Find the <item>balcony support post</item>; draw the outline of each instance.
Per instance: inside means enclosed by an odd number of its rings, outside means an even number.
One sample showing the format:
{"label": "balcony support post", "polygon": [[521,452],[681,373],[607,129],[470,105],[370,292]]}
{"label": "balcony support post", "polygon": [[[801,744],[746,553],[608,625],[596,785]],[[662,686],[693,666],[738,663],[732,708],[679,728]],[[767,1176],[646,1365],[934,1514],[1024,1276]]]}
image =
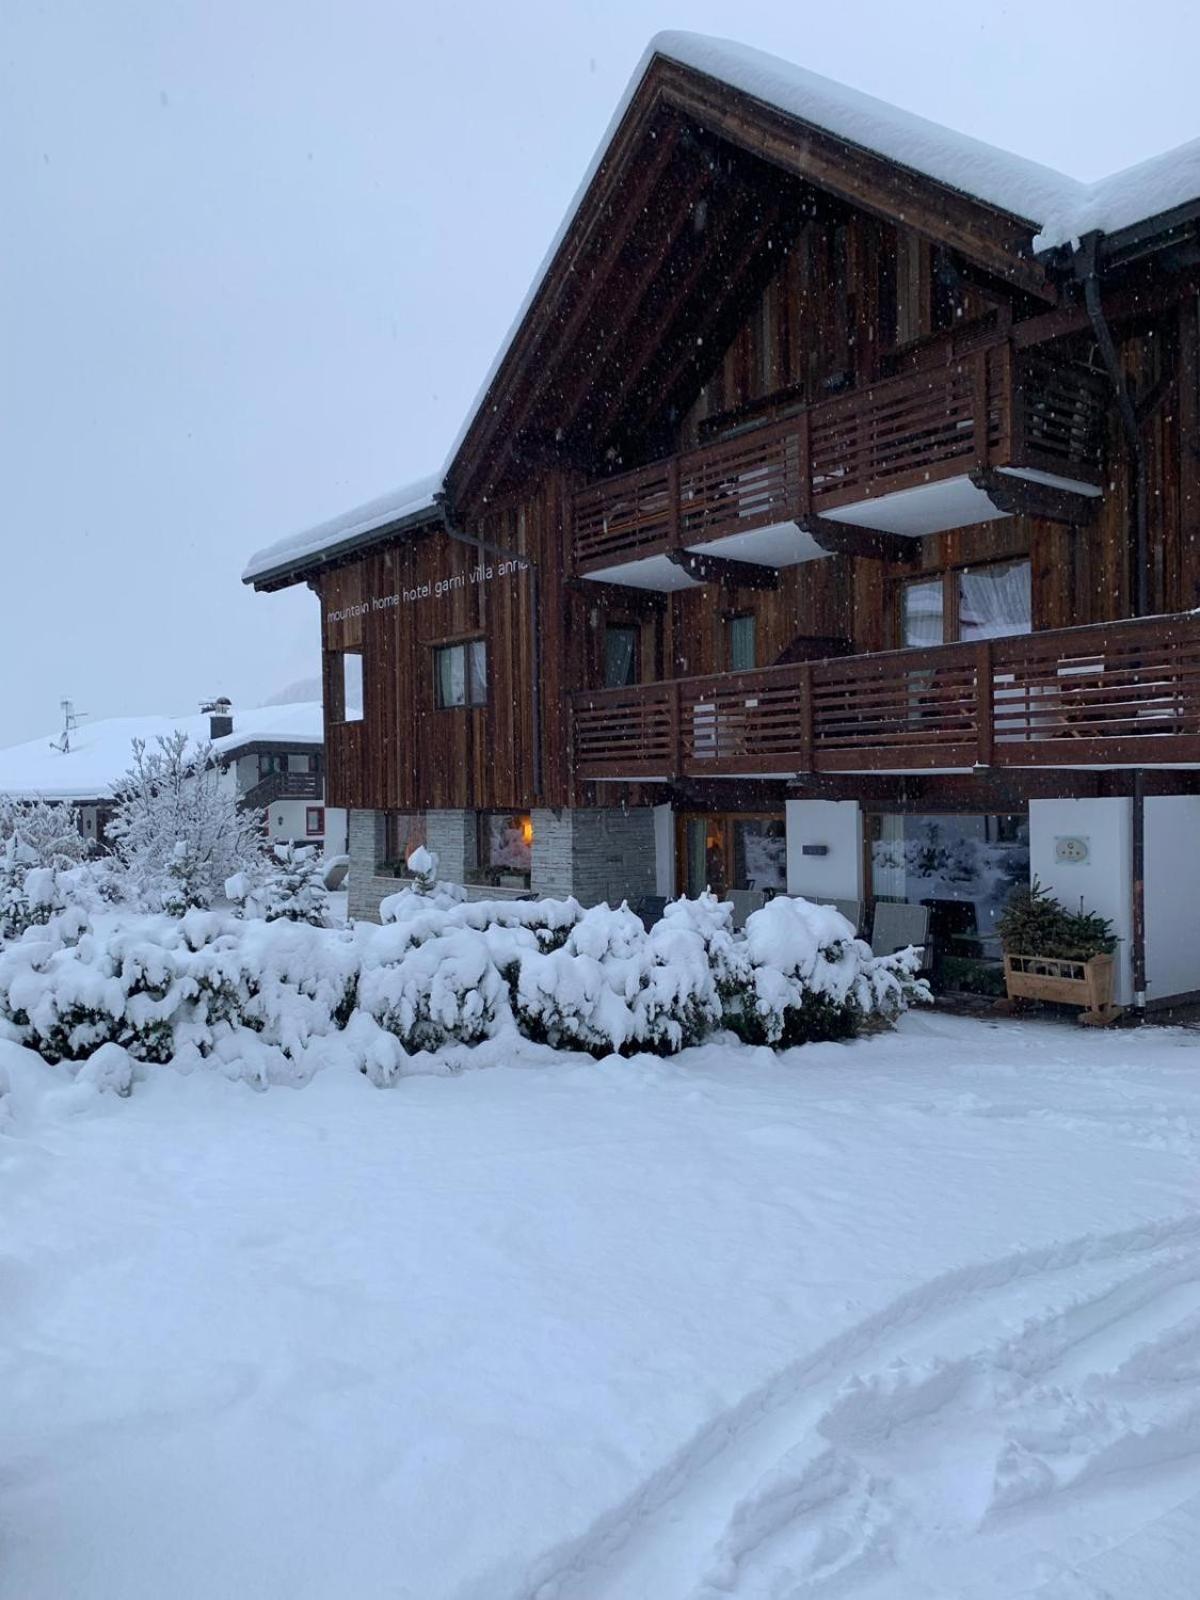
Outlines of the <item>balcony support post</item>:
{"label": "balcony support post", "polygon": [[974,451],[976,465],[979,470],[987,470],[990,464],[990,426],[988,396],[988,348],[982,347],[971,356],[973,397],[972,402]]}
{"label": "balcony support post", "polygon": [[679,456],[671,456],[667,465],[668,524],[669,558],[672,558],[681,547],[681,511],[679,481]]}
{"label": "balcony support post", "polygon": [[991,641],[985,638],[976,645],[975,678],[976,758],[976,768],[988,768],[993,764],[994,732],[993,662]]}
{"label": "balcony support post", "polygon": [[683,770],[681,739],[681,697],[679,679],[672,679],[669,684],[668,700],[670,756],[667,777],[673,783],[681,777]]}
{"label": "balcony support post", "polygon": [[813,772],[813,746],[814,724],[812,669],[811,662],[800,663],[797,685],[798,714],[798,751],[797,774],[807,774]]}
{"label": "balcony support post", "polygon": [[796,421],[794,470],[796,477],[794,491],[795,518],[799,523],[810,515],[812,505],[811,442],[811,410],[806,405]]}

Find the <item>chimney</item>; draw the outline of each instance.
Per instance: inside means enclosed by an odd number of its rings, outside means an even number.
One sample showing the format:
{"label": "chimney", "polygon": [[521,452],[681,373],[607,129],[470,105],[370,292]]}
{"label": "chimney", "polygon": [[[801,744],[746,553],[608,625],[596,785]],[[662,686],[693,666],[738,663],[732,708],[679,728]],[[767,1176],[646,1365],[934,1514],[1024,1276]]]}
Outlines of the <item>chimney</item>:
{"label": "chimney", "polygon": [[227,697],[220,697],[215,700],[202,705],[202,712],[210,716],[209,738],[214,741],[232,734],[233,730],[232,703]]}

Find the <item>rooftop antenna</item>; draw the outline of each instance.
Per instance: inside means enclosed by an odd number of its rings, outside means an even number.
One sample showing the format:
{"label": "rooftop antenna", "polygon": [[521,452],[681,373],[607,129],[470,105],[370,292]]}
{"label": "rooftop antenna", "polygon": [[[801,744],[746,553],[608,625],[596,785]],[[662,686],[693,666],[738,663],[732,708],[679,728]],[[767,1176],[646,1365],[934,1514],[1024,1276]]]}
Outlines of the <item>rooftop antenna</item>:
{"label": "rooftop antenna", "polygon": [[50,743],[50,747],[66,754],[70,752],[71,744],[71,736],[87,713],[82,713],[75,710],[73,702],[69,699],[64,699],[59,703],[63,714],[63,729],[59,739]]}

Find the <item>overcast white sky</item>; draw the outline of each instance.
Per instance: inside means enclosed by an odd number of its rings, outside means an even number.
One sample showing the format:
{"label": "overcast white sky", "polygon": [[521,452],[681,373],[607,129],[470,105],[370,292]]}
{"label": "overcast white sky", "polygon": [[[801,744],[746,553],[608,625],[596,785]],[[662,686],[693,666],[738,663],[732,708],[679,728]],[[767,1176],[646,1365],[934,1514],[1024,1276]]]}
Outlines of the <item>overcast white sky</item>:
{"label": "overcast white sky", "polygon": [[6,0],[0,6],[0,565],[0,745],[54,731],[63,695],[94,715],[185,711],[217,691],[252,705],[317,669],[316,599],[304,588],[265,598],[243,589],[239,574],[252,549],[439,467],[636,61],[653,31],[676,26],[738,38],[1088,180],[1200,133],[1195,83],[1200,17],[1192,0],[882,3],[808,4],[795,0],[559,0],[420,5],[378,0],[85,0],[82,4]]}

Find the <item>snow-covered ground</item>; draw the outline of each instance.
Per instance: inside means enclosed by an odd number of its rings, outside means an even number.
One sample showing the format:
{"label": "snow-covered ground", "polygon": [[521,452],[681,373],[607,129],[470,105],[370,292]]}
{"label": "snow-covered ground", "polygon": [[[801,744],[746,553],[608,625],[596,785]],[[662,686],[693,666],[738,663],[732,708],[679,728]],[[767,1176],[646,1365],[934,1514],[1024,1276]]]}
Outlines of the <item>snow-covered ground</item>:
{"label": "snow-covered ground", "polygon": [[1177,1031],[1101,1034],[1027,1022],[979,1023],[928,1014],[906,1016],[896,1034],[783,1054],[713,1045],[661,1060],[529,1062],[375,1088],[354,1074],[326,1071],[305,1087],[256,1093],[213,1074],[150,1068],[128,1101],[88,1089],[12,1045],[0,1044],[0,1128],[0,1595],[5,1600],[267,1597],[435,1600],[797,1600],[832,1595],[892,1600],[1194,1600],[1200,1568],[1200,1035]]}

